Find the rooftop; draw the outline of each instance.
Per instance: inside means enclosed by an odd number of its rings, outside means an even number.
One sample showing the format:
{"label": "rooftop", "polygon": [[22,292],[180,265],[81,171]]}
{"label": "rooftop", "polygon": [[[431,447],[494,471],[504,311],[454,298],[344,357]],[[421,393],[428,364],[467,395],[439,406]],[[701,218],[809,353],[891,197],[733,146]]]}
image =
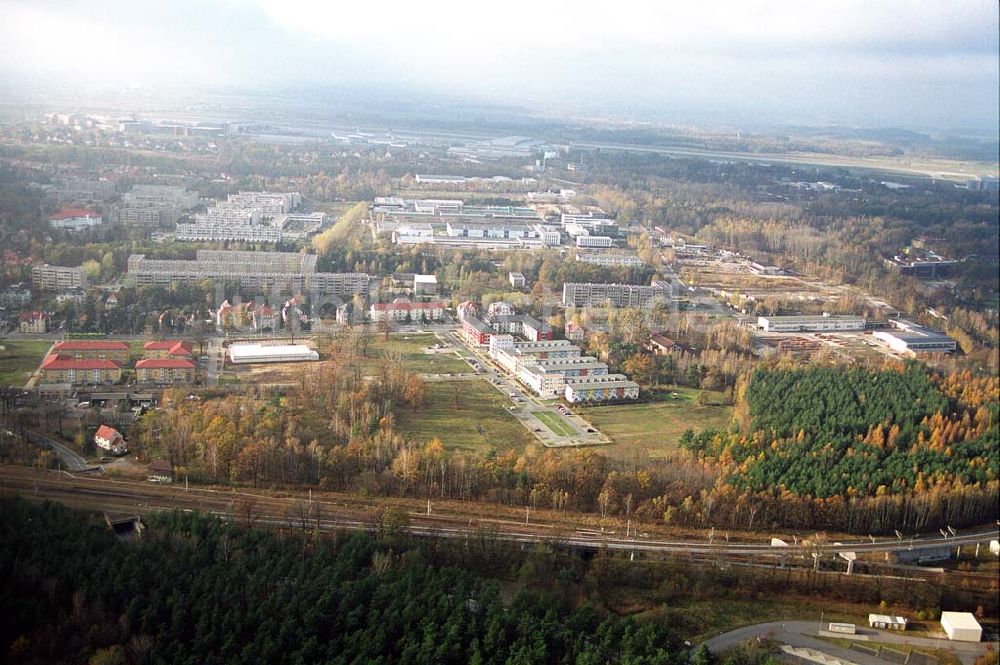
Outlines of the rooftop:
{"label": "rooftop", "polygon": [[119,364],[113,361],[104,359],[76,359],[56,354],[51,354],[44,359],[41,368],[44,370],[88,370],[111,369],[119,369]]}
{"label": "rooftop", "polygon": [[96,340],[67,340],[57,342],[54,347],[54,352],[71,351],[129,351],[129,346],[126,342],[120,341]]}

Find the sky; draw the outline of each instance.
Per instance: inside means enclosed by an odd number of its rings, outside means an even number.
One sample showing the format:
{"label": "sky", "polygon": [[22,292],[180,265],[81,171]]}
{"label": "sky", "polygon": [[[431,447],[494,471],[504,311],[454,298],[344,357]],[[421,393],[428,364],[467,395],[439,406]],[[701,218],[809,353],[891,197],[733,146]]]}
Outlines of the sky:
{"label": "sky", "polygon": [[747,0],[647,1],[449,0],[414,2],[307,0],[0,0],[0,81],[12,85],[102,86],[127,84],[147,88],[242,86],[256,88],[358,86],[461,95],[493,102],[514,103],[570,115],[631,117],[681,123],[739,123],[756,122],[996,131],[998,121],[998,3],[994,0]]}

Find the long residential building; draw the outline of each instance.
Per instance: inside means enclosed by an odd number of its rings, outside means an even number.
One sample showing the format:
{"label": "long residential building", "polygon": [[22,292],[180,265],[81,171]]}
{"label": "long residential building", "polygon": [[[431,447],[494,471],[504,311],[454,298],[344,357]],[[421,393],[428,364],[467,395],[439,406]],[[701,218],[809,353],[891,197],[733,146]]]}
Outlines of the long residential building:
{"label": "long residential building", "polygon": [[199,200],[198,193],[180,186],[139,184],[134,186],[130,192],[124,193],[120,204],[114,208],[114,213],[122,223],[147,229],[171,226],[179,220],[183,212],[196,206]]}
{"label": "long residential building", "polygon": [[514,340],[513,336],[504,334],[490,335],[489,344],[489,356],[506,371],[513,376],[517,376],[523,362],[557,358],[571,358],[580,357],[581,353],[580,348],[566,340],[552,340],[519,342]]}
{"label": "long residential building", "polygon": [[575,358],[537,359],[521,363],[517,376],[518,380],[529,387],[537,394],[543,397],[560,397],[563,393],[567,382],[588,377],[608,375],[608,366],[592,357],[577,357]]}
{"label": "long residential building", "polygon": [[176,238],[183,241],[236,241],[277,243],[287,239],[300,238],[319,229],[326,221],[326,213],[292,214],[302,204],[302,197],[299,192],[241,192],[229,196],[227,201],[214,203],[205,213],[197,214],[193,223],[177,225]]}
{"label": "long residential building", "polygon": [[611,375],[590,377],[584,380],[567,382],[564,391],[564,399],[570,403],[578,403],[612,401],[636,399],[639,397],[639,387],[637,383],[628,379],[623,375],[615,374]]}
{"label": "long residential building", "polygon": [[640,267],[644,265],[643,260],[634,254],[610,252],[577,252],[575,259],[578,261],[606,267]]}
{"label": "long residential building", "polygon": [[439,301],[427,302],[413,302],[405,298],[398,298],[390,303],[373,303],[370,308],[370,314],[372,321],[377,322],[389,321],[394,322],[415,322],[440,320],[444,317],[445,304]]}
{"label": "long residential building", "polygon": [[40,384],[66,384],[73,385],[106,384],[117,383],[121,378],[121,366],[113,360],[107,359],[79,359],[54,353],[45,358],[40,368]]}
{"label": "long residential building", "polygon": [[32,266],[32,285],[39,289],[53,291],[66,291],[81,288],[86,288],[88,284],[86,273],[82,267],[71,267],[55,266],[46,264]]}
{"label": "long residential building", "polygon": [[145,358],[137,361],[135,366],[137,380],[141,383],[150,383],[164,385],[178,383],[192,383],[195,379],[196,363],[184,358]]}
{"label": "long residential building", "polygon": [[587,307],[640,308],[648,306],[656,300],[666,301],[672,296],[672,288],[667,282],[655,281],[649,286],[640,285],[585,283],[568,282],[564,284],[563,291],[562,304],[567,307]]}
{"label": "long residential building", "polygon": [[773,333],[790,332],[827,332],[864,330],[866,326],[866,319],[858,316],[834,315],[825,314],[818,316],[758,316],[758,326],[765,332]]}
{"label": "long residential building", "polygon": [[352,295],[356,293],[368,293],[369,276],[365,273],[335,273],[315,272],[316,255],[298,253],[209,250],[198,250],[195,260],[151,259],[141,254],[131,255],[128,260],[128,276],[140,285],[167,285],[175,282],[192,283],[207,280],[239,283],[242,288],[268,289],[291,293],[315,291],[329,295]]}
{"label": "long residential building", "polygon": [[112,360],[121,364],[128,362],[130,355],[130,348],[127,342],[121,341],[99,340],[65,340],[56,342],[52,349],[52,353],[69,358],[78,359]]}

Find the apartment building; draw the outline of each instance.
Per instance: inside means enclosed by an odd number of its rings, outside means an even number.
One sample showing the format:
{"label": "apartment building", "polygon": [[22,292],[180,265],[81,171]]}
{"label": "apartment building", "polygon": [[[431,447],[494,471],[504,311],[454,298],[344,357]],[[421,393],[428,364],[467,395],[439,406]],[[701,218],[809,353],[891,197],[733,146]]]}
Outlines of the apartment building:
{"label": "apartment building", "polygon": [[390,321],[399,323],[412,321],[413,322],[439,320],[443,319],[445,307],[444,302],[412,302],[405,298],[398,298],[390,303],[373,303],[370,308],[371,319],[376,322]]}
{"label": "apartment building", "polygon": [[577,283],[568,282],[564,284],[562,300],[562,304],[567,307],[588,307],[639,308],[648,306],[657,300],[666,301],[672,296],[672,288],[667,282],[655,281],[649,286],[638,285],[616,284]]}
{"label": "apartment building", "polygon": [[121,367],[117,362],[107,359],[79,359],[54,353],[45,358],[40,369],[41,384],[96,385],[118,383],[121,379]]}
{"label": "apartment building", "polygon": [[143,347],[143,353],[146,358],[157,359],[177,358],[184,359],[190,359],[193,355],[193,347],[192,343],[188,341],[166,340],[153,341],[146,342]]}
{"label": "apartment building", "polygon": [[52,353],[69,358],[78,359],[112,360],[120,364],[128,363],[130,351],[128,343],[121,341],[95,340],[65,340],[56,342],[52,349]]}
{"label": "apartment building", "polygon": [[365,273],[333,273],[315,272],[316,255],[285,252],[270,252],[199,250],[194,260],[152,259],[140,254],[131,255],[128,260],[128,275],[139,285],[168,285],[175,282],[190,283],[208,280],[236,283],[246,289],[267,289],[288,293],[315,292],[328,295],[349,295],[368,292],[369,276]]}
{"label": "apartment building", "polygon": [[74,289],[82,289],[87,287],[88,283],[86,274],[82,267],[72,267],[54,266],[47,264],[40,264],[32,267],[32,284],[39,289],[51,291],[66,291]]}
{"label": "apartment building", "polygon": [[145,358],[136,362],[136,375],[138,382],[162,385],[178,383],[193,383],[195,379],[196,365],[191,360],[183,358]]}

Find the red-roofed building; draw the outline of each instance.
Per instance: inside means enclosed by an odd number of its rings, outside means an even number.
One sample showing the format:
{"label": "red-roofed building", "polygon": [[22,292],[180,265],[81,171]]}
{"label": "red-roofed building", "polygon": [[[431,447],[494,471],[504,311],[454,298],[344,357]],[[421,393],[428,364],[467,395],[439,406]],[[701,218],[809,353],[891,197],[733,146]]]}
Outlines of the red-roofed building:
{"label": "red-roofed building", "polygon": [[177,383],[193,383],[195,379],[195,364],[190,360],[182,358],[149,358],[136,361],[136,370],[137,380],[141,383],[149,383],[163,385]]}
{"label": "red-roofed building", "polygon": [[47,332],[48,322],[48,317],[43,311],[30,311],[20,313],[20,332],[27,333],[43,334]]}
{"label": "red-roofed building", "polygon": [[405,298],[398,298],[391,303],[372,303],[370,310],[371,319],[376,322],[387,321],[403,322],[410,321],[422,321],[439,320],[444,317],[444,302],[422,302],[414,303]]}
{"label": "red-roofed building", "polygon": [[67,355],[51,354],[45,358],[40,369],[41,383],[48,384],[67,384],[76,385],[99,384],[109,384],[118,382],[121,378],[121,369],[119,364],[112,360],[87,358],[79,359]]}
{"label": "red-roofed building", "polygon": [[127,444],[122,434],[115,429],[107,425],[101,425],[94,434],[94,442],[97,447],[101,449],[106,450],[116,455],[122,455],[128,452]]}
{"label": "red-roofed building", "polygon": [[152,341],[144,344],[144,356],[147,358],[183,358],[188,359],[192,357],[193,353],[193,347],[192,343],[188,341],[166,340],[160,341]]}
{"label": "red-roofed building", "polygon": [[255,331],[273,331],[279,329],[279,318],[278,313],[265,304],[258,308],[254,309],[251,315],[253,326]]}
{"label": "red-roofed building", "polygon": [[56,229],[71,230],[81,230],[102,224],[103,220],[101,215],[88,209],[80,208],[64,208],[49,217],[49,221],[52,227]]}
{"label": "red-roofed building", "polygon": [[55,343],[52,353],[68,356],[77,359],[85,359],[112,360],[121,365],[129,361],[130,347],[126,342],[105,340],[66,340]]}

